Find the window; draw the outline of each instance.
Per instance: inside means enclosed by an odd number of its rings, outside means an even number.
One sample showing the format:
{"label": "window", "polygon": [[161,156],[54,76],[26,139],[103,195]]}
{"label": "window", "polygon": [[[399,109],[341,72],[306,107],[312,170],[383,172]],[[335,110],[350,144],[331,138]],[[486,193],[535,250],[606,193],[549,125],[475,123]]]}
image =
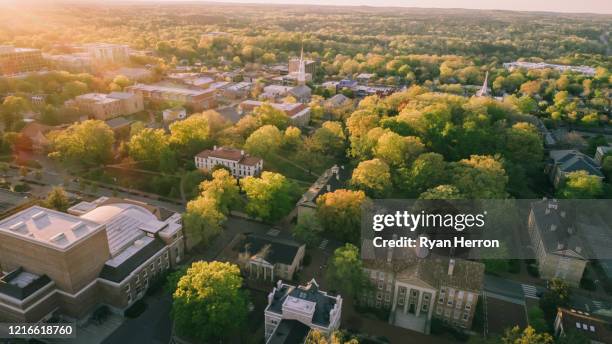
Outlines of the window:
{"label": "window", "polygon": [[436,312],[438,315],[442,315],[442,311],[443,311],[441,307],[436,307]]}
{"label": "window", "polygon": [[463,321],[468,321],[469,316],[469,312],[464,312],[463,315]]}
{"label": "window", "polygon": [[439,304],[443,304],[444,302],[445,294],[445,290],[446,289],[442,288],[439,295],[438,302]]}

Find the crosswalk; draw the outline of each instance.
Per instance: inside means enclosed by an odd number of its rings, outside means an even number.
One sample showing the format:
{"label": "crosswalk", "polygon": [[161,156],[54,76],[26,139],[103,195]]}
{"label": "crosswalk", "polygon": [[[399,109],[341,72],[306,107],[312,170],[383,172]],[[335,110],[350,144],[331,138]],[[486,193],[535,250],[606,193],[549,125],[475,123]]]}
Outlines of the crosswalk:
{"label": "crosswalk", "polygon": [[601,301],[593,300],[591,301],[593,305],[596,309],[601,309],[605,308],[603,303]]}
{"label": "crosswalk", "polygon": [[521,287],[523,291],[524,296],[536,299],[540,299],[539,298],[537,295],[537,288],[534,286],[526,284],[521,284]]}
{"label": "crosswalk", "polygon": [[323,250],[326,248],[329,242],[329,240],[327,239],[323,239],[325,240],[322,240],[319,246],[320,249]]}

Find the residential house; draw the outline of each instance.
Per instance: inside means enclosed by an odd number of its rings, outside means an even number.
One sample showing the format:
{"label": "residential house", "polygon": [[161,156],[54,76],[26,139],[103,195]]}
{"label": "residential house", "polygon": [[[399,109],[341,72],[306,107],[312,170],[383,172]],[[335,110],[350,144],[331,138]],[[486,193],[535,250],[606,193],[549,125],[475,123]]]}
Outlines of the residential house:
{"label": "residential house", "polygon": [[578,171],[585,171],[589,174],[597,177],[603,179],[604,177],[597,162],[590,157],[576,150],[551,150],[549,153],[550,159],[546,169],[550,179],[556,188],[560,187],[570,173]]}

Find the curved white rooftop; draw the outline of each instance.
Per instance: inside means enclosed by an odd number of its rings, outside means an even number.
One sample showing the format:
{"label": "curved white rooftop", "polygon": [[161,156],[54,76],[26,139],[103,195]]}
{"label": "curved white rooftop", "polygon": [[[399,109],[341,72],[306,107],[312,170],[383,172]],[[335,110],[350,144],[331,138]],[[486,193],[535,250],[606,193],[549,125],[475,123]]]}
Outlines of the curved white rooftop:
{"label": "curved white rooftop", "polygon": [[124,203],[117,203],[113,204],[105,205],[96,208],[82,215],[80,217],[100,224],[106,224],[115,217],[119,215],[128,216],[145,223],[153,221],[158,221],[155,215],[145,208],[134,204]]}
{"label": "curved white rooftop", "polygon": [[100,206],[85,214],[81,215],[81,218],[106,226],[109,248],[112,256],[114,257],[137,240],[146,236],[145,232],[155,233],[163,228],[166,224],[158,220],[155,215],[145,208],[138,205],[126,203],[117,203]]}

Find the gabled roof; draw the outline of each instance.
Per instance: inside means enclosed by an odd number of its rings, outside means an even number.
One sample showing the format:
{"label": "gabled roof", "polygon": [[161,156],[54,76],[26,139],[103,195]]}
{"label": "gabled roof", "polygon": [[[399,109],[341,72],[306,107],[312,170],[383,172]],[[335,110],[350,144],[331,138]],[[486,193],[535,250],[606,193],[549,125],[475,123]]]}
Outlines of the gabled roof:
{"label": "gabled roof", "polygon": [[542,200],[531,204],[531,209],[536,226],[544,248],[547,253],[559,255],[570,258],[584,259],[583,250],[585,250],[585,244],[579,235],[576,234],[577,226],[575,219],[574,209],[569,209],[562,204],[551,200]]}
{"label": "gabled roof", "polygon": [[298,98],[302,98],[309,97],[311,94],[311,90],[308,86],[304,85],[294,87],[288,92]]}
{"label": "gabled roof", "polygon": [[276,238],[254,234],[247,234],[243,240],[237,245],[241,245],[238,248],[240,253],[248,253],[250,256],[260,258],[273,265],[278,263],[286,265],[291,265],[294,261],[299,249],[300,249],[301,245],[293,241]]}
{"label": "gabled roof", "polygon": [[211,150],[205,150],[195,155],[200,158],[207,158],[211,157],[228,160],[234,161],[240,164],[251,166],[255,165],[263,159],[257,157],[253,157],[245,153],[241,150],[236,149],[228,147],[221,147]]}
{"label": "gabled roof", "polygon": [[604,177],[597,162],[590,157],[576,150],[552,150],[550,153],[550,157],[561,172],[568,173],[583,170],[590,174],[603,178]]}

